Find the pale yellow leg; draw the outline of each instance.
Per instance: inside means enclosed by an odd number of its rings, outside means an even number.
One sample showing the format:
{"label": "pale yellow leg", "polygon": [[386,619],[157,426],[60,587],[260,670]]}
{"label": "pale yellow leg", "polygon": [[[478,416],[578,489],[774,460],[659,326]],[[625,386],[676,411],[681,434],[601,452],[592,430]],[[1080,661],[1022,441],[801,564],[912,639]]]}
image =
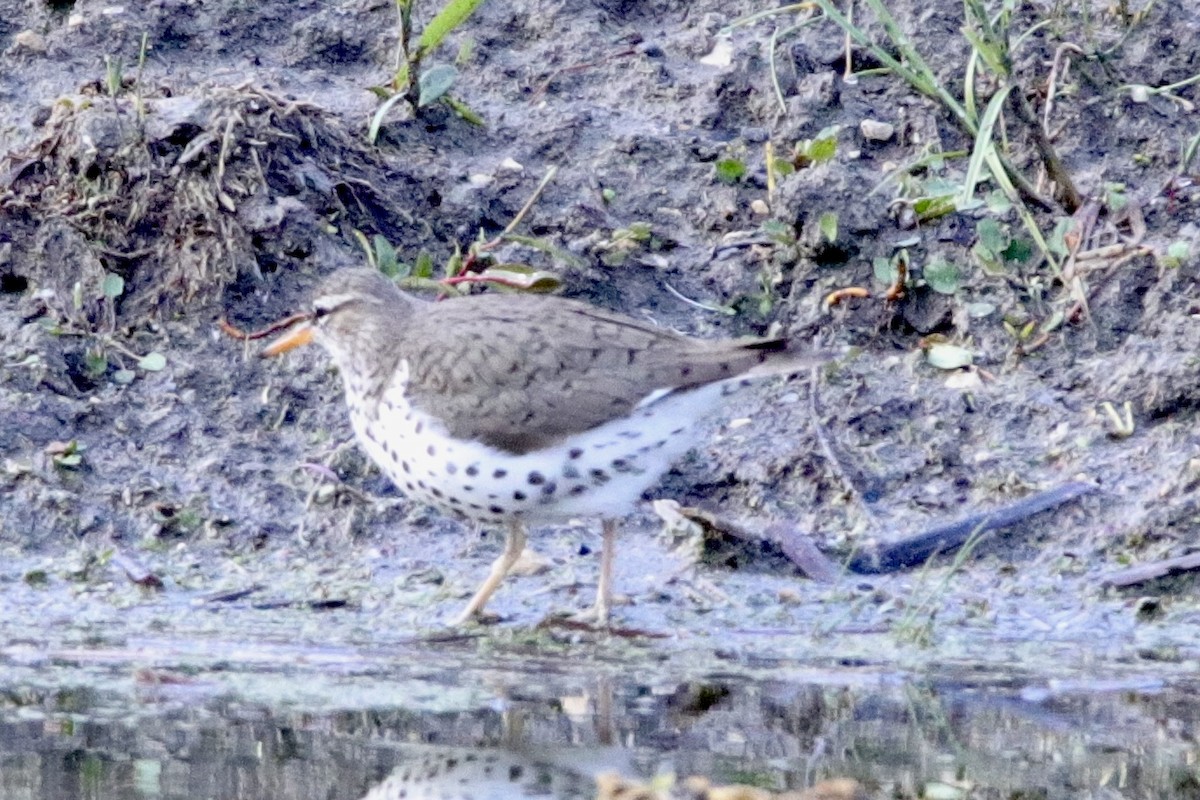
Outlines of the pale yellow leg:
{"label": "pale yellow leg", "polygon": [[594,613],[596,623],[603,625],[608,624],[609,616],[612,605],[612,588],[617,529],[617,521],[613,519],[604,519],[602,523],[603,538],[596,600]]}
{"label": "pale yellow leg", "polygon": [[518,521],[509,524],[504,551],[493,564],[489,575],[480,586],[463,611],[450,624],[456,626],[464,624],[480,614],[490,598],[500,586],[509,571],[518,560],[524,550],[526,542],[526,531],[524,525]]}

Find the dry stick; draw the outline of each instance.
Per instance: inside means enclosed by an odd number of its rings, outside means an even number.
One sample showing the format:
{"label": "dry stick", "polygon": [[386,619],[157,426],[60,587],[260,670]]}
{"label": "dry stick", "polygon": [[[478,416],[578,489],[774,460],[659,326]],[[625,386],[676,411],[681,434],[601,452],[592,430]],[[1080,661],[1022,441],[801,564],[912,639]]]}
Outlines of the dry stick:
{"label": "dry stick", "polygon": [[1091,320],[1088,292],[1084,284],[1082,276],[1078,274],[1076,267],[1078,253],[1082,250],[1086,242],[1090,240],[1098,215],[1100,207],[1098,201],[1091,201],[1076,211],[1074,216],[1079,225],[1077,237],[1070,241],[1068,258],[1062,270],[1062,281],[1075,300],[1067,318],[1072,318],[1082,313],[1086,319]]}
{"label": "dry stick", "polygon": [[[852,38],[849,31],[847,29],[844,33],[845,67],[843,81],[848,84],[855,82],[853,76]],[[854,0],[847,0],[846,18],[850,24],[853,24],[854,12]]]}
{"label": "dry stick", "polygon": [[1069,212],[1074,212],[1082,203],[1082,199],[1069,172],[1061,161],[1055,149],[1020,88],[1016,86],[1013,91],[1009,91],[1008,104],[1015,115],[1031,132],[1034,144],[1049,175],[1058,187],[1057,196]]}
{"label": "dry stick", "polygon": [[972,538],[1024,521],[1037,514],[1054,509],[1080,497],[1099,490],[1095,484],[1073,481],[1025,497],[1001,507],[968,515],[954,522],[938,525],[920,534],[858,554],[851,561],[849,567],[851,571],[861,574],[887,573],[924,564],[932,557],[956,550]]}
{"label": "dry stick", "polygon": [[509,223],[504,230],[487,242],[469,251],[460,268],[458,274],[440,282],[451,286],[460,280],[475,262],[476,258],[476,253],[488,251],[500,245],[506,236],[510,235],[525,217],[557,174],[558,166],[556,165],[550,168],[525,203]]}
{"label": "dry stick", "polygon": [[[1057,132],[1051,135],[1050,122],[1054,106],[1060,67],[1065,52],[1070,51],[1084,56],[1084,51],[1076,45],[1069,43],[1065,43],[1057,47],[1048,78],[1046,101],[1043,113],[1043,132],[1051,139],[1056,138]],[[1065,66],[1061,67],[1061,72],[1064,78],[1072,63],[1067,58]]]}
{"label": "dry stick", "polygon": [[1100,583],[1101,587],[1110,587],[1123,588],[1200,569],[1200,552],[1187,555],[1153,562],[1110,573],[1102,577]]}
{"label": "dry stick", "polygon": [[1062,280],[1066,283],[1072,280],[1075,276],[1075,266],[1081,252],[1085,252],[1085,246],[1090,239],[1098,218],[1100,207],[1099,201],[1091,201],[1075,212],[1073,220],[1078,227],[1068,235],[1066,243],[1069,249],[1068,255],[1062,269]]}

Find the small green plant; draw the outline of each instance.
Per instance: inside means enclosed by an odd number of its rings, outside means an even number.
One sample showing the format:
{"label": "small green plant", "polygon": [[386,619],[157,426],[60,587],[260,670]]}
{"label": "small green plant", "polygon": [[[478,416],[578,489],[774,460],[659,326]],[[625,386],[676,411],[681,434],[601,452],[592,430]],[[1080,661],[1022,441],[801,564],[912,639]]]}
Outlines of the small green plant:
{"label": "small green plant", "polygon": [[[1018,33],[1014,24],[1018,17],[1013,3],[1005,2],[997,13],[991,13],[982,0],[963,0],[965,22],[961,33],[972,48],[963,73],[961,97],[936,74],[882,0],[862,0],[883,32],[887,44],[878,44],[865,29],[846,16],[837,0],[813,0],[781,6],[736,20],[729,27],[748,24],[771,15],[805,13],[815,9],[822,13],[803,21],[802,26],[823,20],[837,24],[857,46],[867,51],[884,67],[869,73],[895,75],[918,92],[939,102],[967,136],[974,140],[966,172],[953,191],[941,196],[931,195],[913,211],[923,221],[977,205],[976,190],[984,180],[993,183],[990,199],[999,188],[1017,213],[1054,275],[1060,273],[1061,265],[1046,245],[1029,206],[1047,208],[1051,205],[1038,194],[1031,181],[1010,160],[1006,127],[1017,125],[1026,131],[1057,191],[1057,198],[1070,213],[1083,202],[1072,180],[1028,100],[1029,93],[1014,72],[1014,54],[1045,22]],[[800,28],[799,24],[771,36],[772,63],[780,39]],[[985,105],[976,95],[977,84],[995,88]],[[847,53],[848,64],[854,59]]]}
{"label": "small green plant", "polygon": [[828,211],[821,214],[819,221],[819,227],[822,234],[826,241],[832,243],[836,241],[838,233],[838,222],[839,218],[837,213],[832,211]]}
{"label": "small green plant", "polygon": [[717,179],[723,183],[732,185],[737,183],[745,176],[747,169],[743,161],[736,158],[724,158],[717,161],[715,165],[715,172]]}
{"label": "small green plant", "polygon": [[[64,326],[56,326],[51,332],[56,334],[82,336],[90,340],[84,354],[84,369],[91,379],[103,378],[114,363],[116,367],[111,376],[115,383],[125,385],[136,379],[137,373],[129,364],[145,372],[158,372],[165,368],[167,361],[162,353],[155,351],[140,355],[118,342],[115,335],[116,323],[116,307],[125,290],[125,279],[117,273],[106,272],[100,281],[97,296],[86,289],[84,281],[76,281],[72,291],[72,306],[76,316]],[[88,325],[89,314],[84,313],[85,307],[96,309]]]}
{"label": "small green plant", "polygon": [[55,467],[62,469],[73,470],[82,465],[84,448],[75,439],[67,442],[52,442],[47,446],[46,451]]}
{"label": "small green plant", "polygon": [[[455,243],[453,253],[444,264],[441,277],[436,276],[433,258],[427,251],[422,250],[412,265],[400,262],[396,249],[384,236],[377,234],[369,239],[362,231],[354,230],[353,234],[364,251],[368,264],[407,288],[434,289],[444,293],[461,291],[459,287],[464,284],[483,283],[518,291],[533,292],[551,292],[561,287],[561,280],[556,274],[519,263],[498,263],[490,252],[504,243],[521,244],[543,252],[558,260],[580,265],[578,257],[539,238],[520,235],[514,232],[557,173],[557,167],[549,169],[533,193],[503,231],[489,239],[482,230],[464,253],[460,244]],[[650,239],[650,229],[648,223],[634,223],[635,235]]]}
{"label": "small green plant", "polygon": [[39,588],[46,587],[49,583],[49,575],[45,569],[33,569],[26,572],[23,576],[23,580],[29,587]]}
{"label": "small green plant", "polygon": [[608,266],[618,266],[624,264],[633,253],[642,248],[654,249],[654,241],[651,226],[648,222],[631,222],[628,227],[614,230],[606,241],[597,244],[596,248],[599,252],[601,261]]}
{"label": "small green plant", "polygon": [[815,137],[797,142],[794,146],[790,156],[772,156],[769,160],[769,168],[772,176],[784,177],[792,174],[799,170],[831,161],[836,156],[838,143],[837,138],[839,126],[830,126],[820,131]]}
{"label": "small green plant", "polygon": [[[482,124],[482,120],[466,104],[449,94],[457,79],[458,71],[454,65],[446,63],[436,65],[422,72],[423,64],[433,51],[480,6],[484,0],[449,0],[423,29],[414,46],[412,42],[413,28],[413,14],[418,0],[396,0],[399,23],[399,41],[395,71],[389,84],[371,88],[384,101],[372,118],[368,135],[373,144],[387,115],[398,102],[407,102],[415,113],[436,102],[446,103],[460,116],[475,124]],[[468,48],[459,52],[460,62],[470,55]]]}
{"label": "small green plant", "polygon": [[[989,217],[980,220],[976,228],[977,240],[971,251],[972,255],[987,273],[998,274],[1004,272],[1006,263],[1010,262],[1025,263],[1032,257],[1032,246],[1028,240],[1014,236],[998,221]],[[1052,236],[1048,243],[1052,252],[1066,254],[1065,246],[1061,242],[1066,228],[1061,231],[1056,228],[1057,234]]]}
{"label": "small green plant", "polygon": [[796,244],[796,235],[793,226],[780,220],[773,219],[769,219],[764,221],[760,227],[763,234],[778,244],[785,247],[790,247]]}
{"label": "small green plant", "polygon": [[951,262],[936,256],[925,267],[923,274],[926,282],[933,291],[940,294],[953,295],[959,290],[962,282],[962,276],[958,266]]}
{"label": "small green plant", "polygon": [[1190,244],[1186,241],[1175,241],[1170,244],[1165,252],[1159,259],[1160,263],[1166,268],[1175,269],[1180,267],[1187,262],[1190,256]]}

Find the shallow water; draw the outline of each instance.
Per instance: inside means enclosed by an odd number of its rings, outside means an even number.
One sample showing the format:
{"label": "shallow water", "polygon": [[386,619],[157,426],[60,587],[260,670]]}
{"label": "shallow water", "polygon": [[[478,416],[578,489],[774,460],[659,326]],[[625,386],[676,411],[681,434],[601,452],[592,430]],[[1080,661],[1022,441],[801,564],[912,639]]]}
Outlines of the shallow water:
{"label": "shallow water", "polygon": [[[54,686],[10,656],[0,699],[0,796],[8,800],[73,800],[77,798],[432,798],[595,797],[595,776],[609,772],[663,786],[666,775],[707,777],[715,784],[745,783],[773,790],[804,788],[829,777],[853,777],[874,797],[1193,797],[1197,791],[1196,707],[1186,687],[1170,687],[1142,679],[1039,683],[960,670],[954,675],[913,679],[847,664],[815,668],[780,667],[780,679],[714,675],[677,680],[622,672],[619,666],[548,659],[525,669],[488,668],[477,652],[457,665],[436,656],[389,669],[338,651],[266,650],[259,669],[245,667],[253,655],[248,647],[224,669],[190,672],[151,668],[99,653],[57,654]],[[320,663],[327,679],[307,686],[314,662]]]}

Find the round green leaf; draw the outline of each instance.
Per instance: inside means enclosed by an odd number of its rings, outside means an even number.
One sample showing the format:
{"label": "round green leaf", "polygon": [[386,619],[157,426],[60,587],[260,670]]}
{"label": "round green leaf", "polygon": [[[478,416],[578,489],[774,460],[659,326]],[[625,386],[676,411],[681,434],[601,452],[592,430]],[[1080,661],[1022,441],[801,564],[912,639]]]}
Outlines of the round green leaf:
{"label": "round green leaf", "polygon": [[927,360],[934,367],[945,370],[954,370],[973,364],[973,355],[971,351],[959,346],[947,344],[933,344],[927,351]]}
{"label": "round green leaf", "polygon": [[120,296],[124,291],[124,280],[121,276],[114,273],[106,273],[102,282],[102,292],[105,297],[109,299],[114,299]]}
{"label": "round green leaf", "polygon": [[958,267],[952,263],[939,259],[928,264],[924,269],[924,276],[927,283],[933,290],[941,294],[954,294],[961,286],[961,276]]}
{"label": "round green leaf", "polygon": [[424,107],[436,101],[446,94],[456,81],[458,73],[456,68],[448,64],[439,64],[422,73],[419,80],[419,90],[418,107]]}
{"label": "round green leaf", "polygon": [[166,358],[159,352],[153,351],[139,360],[138,365],[141,369],[151,372],[161,371],[166,366]]}
{"label": "round green leaf", "polygon": [[838,228],[838,216],[836,212],[828,211],[820,215],[819,226],[822,234],[827,242],[835,242],[837,238]]}
{"label": "round green leaf", "polygon": [[715,165],[716,177],[722,182],[728,184],[733,184],[739,181],[745,175],[747,170],[745,164],[740,160],[733,158],[725,158],[717,161]]}

